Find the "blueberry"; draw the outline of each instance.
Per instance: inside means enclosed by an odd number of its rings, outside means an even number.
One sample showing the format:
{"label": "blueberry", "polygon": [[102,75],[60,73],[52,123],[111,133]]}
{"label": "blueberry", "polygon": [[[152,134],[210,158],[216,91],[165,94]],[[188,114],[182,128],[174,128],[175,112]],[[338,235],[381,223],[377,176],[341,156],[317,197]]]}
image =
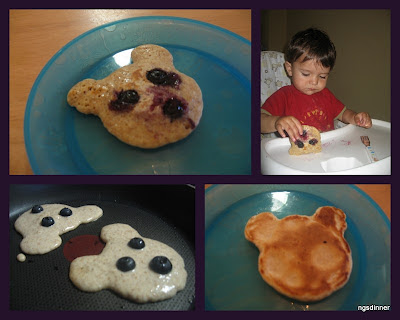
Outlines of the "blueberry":
{"label": "blueberry", "polygon": [[318,140],[314,138],[314,139],[309,140],[309,144],[312,145],[314,145],[318,143]]}
{"label": "blueberry", "polygon": [[303,132],[301,136],[304,137],[307,135],[307,131],[305,130],[303,130]]}
{"label": "blueberry", "polygon": [[125,272],[130,271],[134,269],[136,265],[135,261],[130,257],[123,257],[119,259],[118,260],[116,264],[117,267],[120,271]]}
{"label": "blueberry", "polygon": [[72,210],[68,208],[63,208],[60,212],[59,214],[62,216],[66,217],[67,216],[71,216],[72,214]]}
{"label": "blueberry", "polygon": [[178,118],[182,117],[185,109],[185,104],[183,103],[178,99],[174,98],[171,98],[167,100],[163,106],[163,113],[172,119],[171,120],[178,119]]}
{"label": "blueberry", "polygon": [[117,94],[117,96],[116,100],[111,101],[109,105],[109,108],[114,111],[121,111],[123,112],[132,110],[134,106],[140,99],[140,97],[136,90],[123,90]]}
{"label": "blueberry", "polygon": [[157,273],[162,274],[168,274],[172,269],[172,265],[170,261],[167,257],[163,256],[155,256],[151,261],[149,265],[151,270],[152,270]]}
{"label": "blueberry", "polygon": [[303,142],[299,141],[301,140],[296,140],[295,144],[300,148],[303,148],[304,146]]}
{"label": "blueberry", "polygon": [[45,227],[49,227],[53,225],[55,222],[53,218],[51,217],[44,217],[41,222],[41,225]]}
{"label": "blueberry", "polygon": [[123,103],[128,104],[134,104],[138,102],[139,100],[139,94],[134,90],[128,90],[124,91],[123,89],[118,95],[118,100]]}
{"label": "blueberry", "polygon": [[43,211],[43,207],[39,205],[34,205],[32,208],[31,213],[35,213],[33,214],[39,213]]}
{"label": "blueberry", "polygon": [[146,76],[147,79],[151,82],[158,85],[165,85],[167,81],[168,77],[168,73],[162,69],[156,68],[149,71],[147,71]]}
{"label": "blueberry", "polygon": [[134,249],[141,249],[145,247],[145,243],[142,238],[134,237],[136,238],[132,238],[128,243],[128,246]]}
{"label": "blueberry", "polygon": [[154,84],[164,86],[169,86],[177,88],[181,82],[179,75],[173,72],[167,72],[159,68],[156,68],[149,71],[147,71],[146,76],[147,79]]}
{"label": "blueberry", "polygon": [[168,78],[167,85],[171,86],[172,87],[178,88],[181,82],[181,79],[178,74],[172,72],[168,74]]}

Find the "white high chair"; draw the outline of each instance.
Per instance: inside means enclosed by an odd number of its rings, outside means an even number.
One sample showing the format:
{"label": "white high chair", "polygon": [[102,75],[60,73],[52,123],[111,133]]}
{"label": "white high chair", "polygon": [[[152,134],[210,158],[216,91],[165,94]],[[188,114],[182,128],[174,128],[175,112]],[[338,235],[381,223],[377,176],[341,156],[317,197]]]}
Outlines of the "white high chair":
{"label": "white high chair", "polygon": [[290,78],[287,75],[284,66],[285,59],[283,53],[274,51],[262,51],[261,54],[261,105],[264,103],[266,99],[276,91],[282,87],[291,84]]}
{"label": "white high chair", "polygon": [[[262,51],[261,54],[261,104],[262,106],[266,99],[276,91],[282,87],[291,84],[290,78],[287,75],[284,66],[285,59],[283,53],[275,51]],[[275,133],[270,133],[268,134],[262,134],[260,138],[276,138]]]}

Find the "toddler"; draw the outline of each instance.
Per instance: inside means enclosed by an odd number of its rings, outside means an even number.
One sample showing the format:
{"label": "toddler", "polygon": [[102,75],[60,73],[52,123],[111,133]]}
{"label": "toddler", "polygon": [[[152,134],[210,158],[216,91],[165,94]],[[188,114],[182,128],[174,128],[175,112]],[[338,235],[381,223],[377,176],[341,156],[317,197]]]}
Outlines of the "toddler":
{"label": "toddler", "polygon": [[314,28],[310,28],[294,35],[289,44],[285,57],[285,68],[293,84],[281,88],[269,97],[262,106],[261,113],[261,133],[269,133],[277,131],[283,137],[289,136],[295,142],[303,132],[302,125],[314,126],[321,132],[334,130],[334,119],[366,128],[370,128],[372,124],[369,114],[365,112],[357,113],[345,107],[326,87],[328,77],[335,64],[336,54],[335,47],[326,33]]}

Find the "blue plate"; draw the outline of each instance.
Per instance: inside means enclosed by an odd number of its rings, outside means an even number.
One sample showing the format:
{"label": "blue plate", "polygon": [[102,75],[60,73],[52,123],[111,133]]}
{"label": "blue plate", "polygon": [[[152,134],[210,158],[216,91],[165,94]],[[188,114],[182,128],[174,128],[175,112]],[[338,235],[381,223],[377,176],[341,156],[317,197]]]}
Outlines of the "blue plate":
{"label": "blue plate", "polygon": [[[202,174],[251,174],[250,118],[251,114],[251,46],[249,41],[226,30],[212,25],[188,19],[167,17],[142,17],[118,21],[96,28],[76,38],[60,50],[44,67],[34,84],[27,103],[24,126],[24,135],[27,152],[34,174]],[[172,53],[176,69],[195,79],[202,90],[204,105],[203,116],[199,125],[193,133],[181,141],[153,150],[145,150],[127,145],[108,133],[98,117],[80,113],[66,103],[67,93],[74,84],[85,78],[102,79],[120,67],[131,63],[130,52],[133,47],[148,43],[161,45]]]}
{"label": "blue plate", "polygon": [[[372,305],[390,306],[390,222],[376,203],[357,187],[346,185],[215,185],[206,190],[205,276],[206,310],[358,310],[358,306]],[[262,279],[258,271],[258,249],[244,237],[244,229],[249,217],[267,211],[274,213],[279,219],[292,214],[312,215],[319,206],[336,206],[346,213],[348,227],[344,235],[352,250],[353,266],[351,277],[345,286],[327,298],[315,303],[302,303],[279,294]]]}

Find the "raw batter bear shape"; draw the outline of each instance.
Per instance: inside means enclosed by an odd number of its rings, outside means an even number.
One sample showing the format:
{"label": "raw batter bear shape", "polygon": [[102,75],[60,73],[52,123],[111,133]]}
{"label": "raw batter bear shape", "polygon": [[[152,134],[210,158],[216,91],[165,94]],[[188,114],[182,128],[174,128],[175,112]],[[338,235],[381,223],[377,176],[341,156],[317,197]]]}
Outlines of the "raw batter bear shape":
{"label": "raw batter bear shape", "polygon": [[289,150],[289,155],[298,155],[312,153],[318,153],[322,151],[321,143],[321,139],[319,131],[315,127],[303,125],[303,133],[297,141],[293,142],[290,138],[291,147]]}
{"label": "raw batter bear shape", "polygon": [[23,252],[29,254],[43,254],[53,250],[60,246],[62,242],[60,235],[75,229],[81,224],[91,222],[96,220],[102,216],[103,210],[97,206],[91,205],[82,206],[77,208],[62,204],[44,204],[42,205],[37,205],[22,214],[15,222],[15,228],[23,237],[20,246]]}
{"label": "raw batter bear shape", "polygon": [[172,56],[169,51],[162,47],[148,44],[139,46],[132,50],[131,56],[133,63],[117,70],[102,80],[86,79],[76,84],[69,92],[67,98],[68,103],[84,114],[92,114],[98,116],[108,131],[122,141],[130,145],[145,148],[156,148],[182,139],[188,136],[198,125],[202,115],[203,106],[202,93],[195,80],[175,69]]}
{"label": "raw batter bear shape", "polygon": [[185,287],[187,275],[183,258],[172,248],[158,241],[142,237],[135,229],[125,224],[113,224],[103,227],[101,233],[101,238],[106,244],[101,254],[76,258],[70,265],[70,279],[80,290],[88,292],[95,292],[105,289],[110,289],[125,298],[139,303],[154,302],[170,298]]}
{"label": "raw batter bear shape", "polygon": [[344,233],[347,227],[346,216],[343,211],[334,207],[319,207],[313,216],[291,215],[281,219],[268,212],[261,213],[250,218],[245,228],[245,238],[256,245],[260,252],[258,260],[258,270],[264,280],[279,292],[289,297],[302,301],[315,301],[325,298],[346,284],[350,276],[352,268],[352,260],[350,247],[344,237]]}

